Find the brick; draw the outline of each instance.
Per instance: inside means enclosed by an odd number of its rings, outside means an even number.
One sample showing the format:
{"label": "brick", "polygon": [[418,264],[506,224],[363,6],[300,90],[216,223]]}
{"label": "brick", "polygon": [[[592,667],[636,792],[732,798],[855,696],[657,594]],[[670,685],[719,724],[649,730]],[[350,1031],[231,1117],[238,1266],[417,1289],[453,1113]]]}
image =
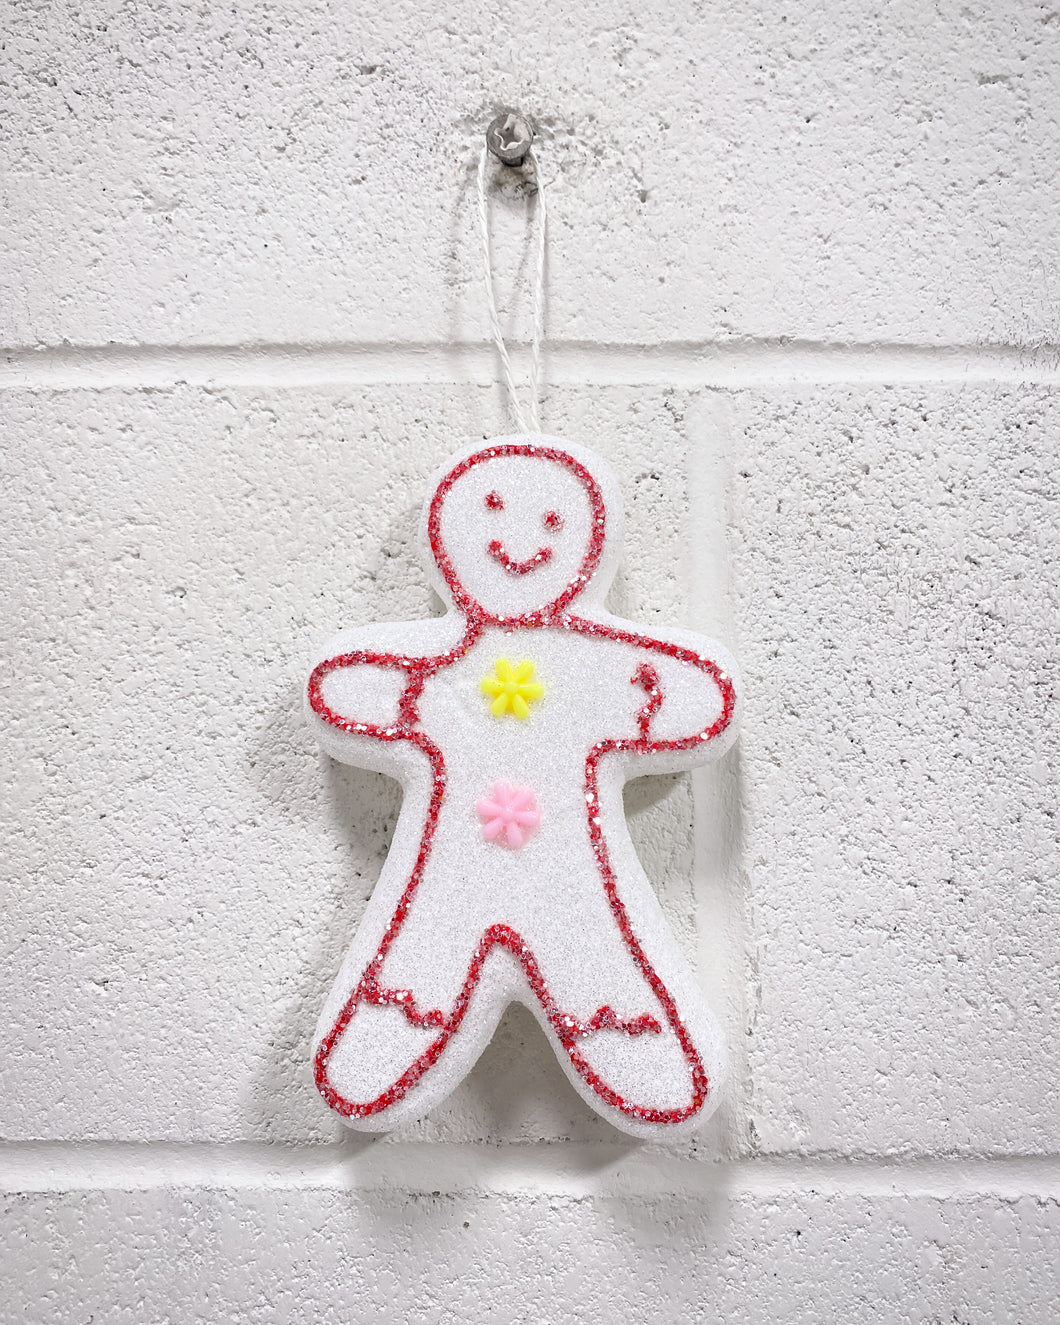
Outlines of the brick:
{"label": "brick", "polygon": [[744,847],[754,937],[750,1055],[756,1135],[766,1150],[1055,1152],[1058,1141],[1056,957],[1055,803],[1048,773],[1056,752],[1054,723],[1057,540],[1053,464],[1060,398],[1050,389],[924,388],[775,390],[745,395],[734,402],[732,554],[738,645],[748,687],[748,717],[740,747],[748,828]]}
{"label": "brick", "polygon": [[2,1311],[5,1322],[39,1319],[66,1325],[92,1318],[114,1325],[233,1319],[282,1325],[311,1319],[324,1325],[368,1318],[422,1322],[549,1322],[723,1319],[736,1325],[774,1321],[941,1325],[977,1321],[1049,1325],[1060,1288],[1055,1255],[1060,1209],[1055,1199],[976,1197],[959,1198],[706,1192],[699,1198],[630,1199],[425,1193],[360,1194],[343,1191],[232,1189],[83,1192],[27,1193],[7,1203],[7,1244],[14,1256]]}
{"label": "brick", "polygon": [[[542,170],[551,184],[549,329],[560,340],[645,343],[749,337],[930,343],[1056,341],[1057,273],[1043,258],[1060,240],[1056,63],[1049,10],[1014,0],[973,0],[923,11],[890,6],[871,16],[849,0],[787,8],[740,0],[720,17],[687,0],[646,11],[628,0],[542,6],[502,35],[495,11],[465,2],[437,15],[409,2],[370,10],[323,5],[196,10],[160,2],[141,8],[52,6],[16,2],[5,45],[4,129],[14,150],[0,195],[0,225],[10,251],[0,295],[0,341],[8,345],[441,341],[486,336],[471,175],[485,126],[498,105],[515,101],[540,118]],[[521,185],[504,184],[496,206],[498,283],[515,332],[525,335],[525,218]]]}

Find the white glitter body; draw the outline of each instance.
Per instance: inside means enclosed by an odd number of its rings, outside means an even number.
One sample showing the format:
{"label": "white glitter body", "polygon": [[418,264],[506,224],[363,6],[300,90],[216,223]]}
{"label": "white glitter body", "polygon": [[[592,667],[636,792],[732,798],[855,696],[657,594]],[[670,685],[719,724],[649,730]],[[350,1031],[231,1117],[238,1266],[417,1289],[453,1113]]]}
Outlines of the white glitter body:
{"label": "white glitter body", "polygon": [[[411,742],[350,732],[309,712],[323,749],[339,760],[388,772],[402,781],[405,797],[388,859],[319,1021],[318,1050],[385,943],[377,974],[386,989],[409,991],[418,1009],[451,1014],[484,933],[498,924],[516,932],[533,956],[551,1001],[546,1007],[514,954],[496,947],[486,957],[462,1018],[434,1062],[385,1107],[345,1118],[353,1126],[377,1131],[425,1113],[460,1081],[481,1053],[509,1001],[521,1001],[537,1016],[578,1093],[617,1126],[638,1136],[674,1135],[699,1126],[716,1105],[726,1063],[721,1035],[679,950],[630,840],[622,802],[622,785],[631,776],[686,768],[723,752],[735,735],[735,713],[717,734],[679,749],[647,748],[691,739],[720,723],[724,693],[709,673],[644,641],[693,653],[735,681],[733,662],[719,645],[686,631],[646,629],[611,616],[601,606],[619,554],[622,509],[616,483],[599,457],[557,438],[501,438],[486,447],[517,444],[560,449],[593,477],[606,510],[606,538],[590,581],[547,625],[496,624],[553,601],[578,573],[596,514],[580,483],[558,465],[524,455],[483,460],[457,479],[445,496],[438,531],[461,583],[488,614],[468,647],[466,611],[454,604],[443,618],[350,630],[330,641],[320,660],[361,653],[435,659],[453,649],[456,658],[426,675],[417,699],[415,725],[444,755],[445,784],[428,853],[396,934],[387,933],[421,857],[435,774],[428,752]],[[343,1101],[370,1102],[385,1093],[439,1037],[436,1027],[413,1024],[400,1006],[361,1001],[329,1051],[326,1078]],[[400,724],[399,706],[408,672],[360,661],[328,672],[320,687],[328,712],[393,733]],[[541,823],[517,851],[485,839],[475,805],[499,780],[534,789]],[[482,684],[500,660],[531,661],[542,690],[525,720],[493,714]],[[576,1039],[579,1068],[556,1032],[556,1009],[585,1025],[603,1007],[625,1024],[650,1017],[657,1029],[640,1034],[607,1024]],[[690,1058],[646,973],[643,958],[665,988],[710,1083],[701,1103],[690,1111]],[[636,943],[631,947],[601,873],[600,846],[589,834],[596,815],[612,884]],[[642,725],[647,688],[637,671],[647,665],[655,677],[650,729]],[[587,759],[603,743],[623,744],[597,757],[595,792],[587,792]],[[514,573],[488,547],[499,542],[521,568],[544,548],[548,556]],[[447,461],[438,482],[482,445]],[[433,561],[425,516],[425,559]],[[651,1120],[671,1110],[675,1121]]]}

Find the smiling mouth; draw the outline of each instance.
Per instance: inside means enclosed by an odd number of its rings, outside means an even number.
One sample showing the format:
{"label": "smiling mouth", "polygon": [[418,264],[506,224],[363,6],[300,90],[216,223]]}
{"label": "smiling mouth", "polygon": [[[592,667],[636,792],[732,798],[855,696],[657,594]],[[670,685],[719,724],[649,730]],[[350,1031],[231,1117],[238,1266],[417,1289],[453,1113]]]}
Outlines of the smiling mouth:
{"label": "smiling mouth", "polygon": [[508,574],[521,576],[527,574],[548,563],[552,556],[552,548],[548,546],[540,548],[533,556],[521,561],[512,558],[499,540],[492,540],[487,546],[487,553],[504,568]]}

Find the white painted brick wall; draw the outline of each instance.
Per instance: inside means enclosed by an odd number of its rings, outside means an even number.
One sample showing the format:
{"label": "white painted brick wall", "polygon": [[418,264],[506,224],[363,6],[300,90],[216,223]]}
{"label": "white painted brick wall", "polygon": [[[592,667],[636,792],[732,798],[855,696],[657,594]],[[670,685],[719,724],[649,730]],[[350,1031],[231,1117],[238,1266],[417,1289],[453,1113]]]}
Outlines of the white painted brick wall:
{"label": "white painted brick wall", "polygon": [[[2,496],[4,931],[0,1185],[4,1193],[2,1322],[624,1322],[628,1321],[1042,1323],[1060,1319],[1060,1136],[1055,769],[1060,95],[1060,14],[1030,0],[913,4],[641,4],[427,5],[27,3],[0,19]],[[410,543],[426,474],[463,440],[507,426],[486,334],[472,204],[473,163],[490,113],[513,102],[538,115],[551,211],[547,425],[608,455],[626,490],[629,544],[615,599],[625,614],[712,630],[735,645],[749,681],[745,735],[721,769],[631,785],[627,802],[638,848],[729,1035],[736,1069],[727,1104],[693,1145],[644,1147],[616,1134],[573,1095],[529,1015],[514,1009],[470,1079],[431,1118],[379,1141],[344,1133],[314,1094],[306,1059],[315,1014],[383,861],[398,802],[394,784],[322,761],[300,720],[306,648],[342,623],[432,611]],[[526,336],[524,199],[510,183],[495,194],[496,254],[507,327]]]}

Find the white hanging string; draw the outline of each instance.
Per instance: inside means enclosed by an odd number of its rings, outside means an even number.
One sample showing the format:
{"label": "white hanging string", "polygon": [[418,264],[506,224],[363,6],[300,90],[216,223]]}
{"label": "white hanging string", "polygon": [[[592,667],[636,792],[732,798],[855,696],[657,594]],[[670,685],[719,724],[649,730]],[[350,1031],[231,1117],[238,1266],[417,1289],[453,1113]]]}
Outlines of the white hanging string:
{"label": "white hanging string", "polygon": [[500,356],[511,406],[517,426],[522,433],[540,434],[539,400],[541,355],[540,351],[544,308],[544,271],[547,217],[544,185],[536,158],[532,150],[528,151],[526,159],[530,161],[537,190],[537,238],[532,291],[532,337],[530,375],[530,396],[528,413],[524,413],[519,401],[511,360],[501,331],[494,289],[485,177],[489,149],[483,147],[478,166],[478,207],[482,240],[485,284],[490,324],[495,346]]}

